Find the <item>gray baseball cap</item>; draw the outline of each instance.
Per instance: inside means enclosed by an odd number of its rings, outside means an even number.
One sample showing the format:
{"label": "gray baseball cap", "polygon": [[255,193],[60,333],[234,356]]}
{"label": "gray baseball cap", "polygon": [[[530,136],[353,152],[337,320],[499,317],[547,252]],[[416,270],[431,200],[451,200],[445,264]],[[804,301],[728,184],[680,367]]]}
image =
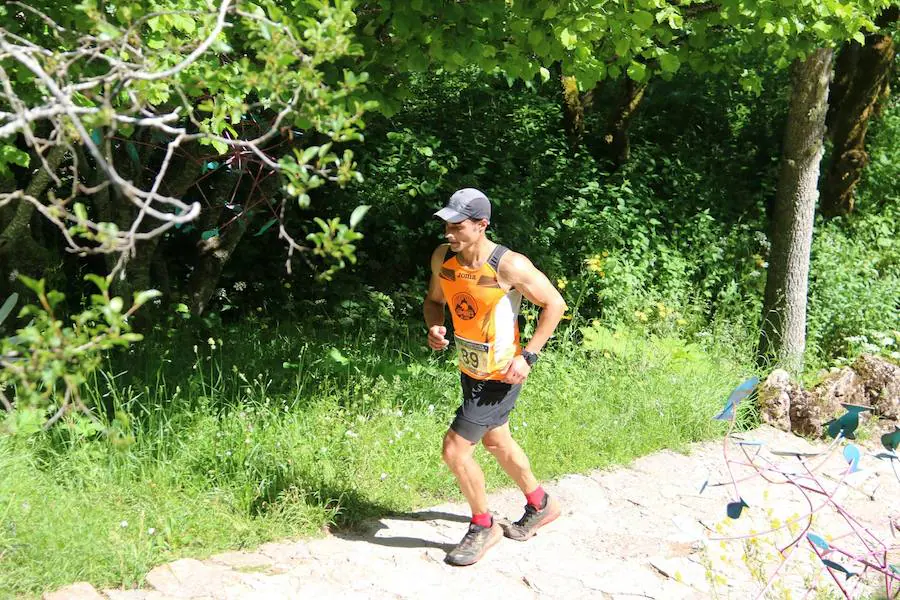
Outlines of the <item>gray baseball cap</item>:
{"label": "gray baseball cap", "polygon": [[459,223],[467,219],[486,219],[490,222],[491,210],[490,202],[485,194],[476,188],[465,188],[457,191],[451,196],[447,205],[433,215],[451,223]]}

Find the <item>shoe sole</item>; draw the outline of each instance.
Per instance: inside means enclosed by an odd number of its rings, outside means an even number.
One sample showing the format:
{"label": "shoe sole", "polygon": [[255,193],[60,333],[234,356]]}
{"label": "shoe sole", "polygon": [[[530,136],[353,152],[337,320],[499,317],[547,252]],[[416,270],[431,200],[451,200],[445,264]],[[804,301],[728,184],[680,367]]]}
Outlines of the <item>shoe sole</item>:
{"label": "shoe sole", "polygon": [[445,561],[452,566],[469,566],[481,560],[488,550],[499,542],[504,536],[502,528],[496,523],[492,530],[499,529],[499,533],[493,533],[478,555],[470,562],[461,563],[459,562],[453,562]]}
{"label": "shoe sole", "polygon": [[547,516],[543,519],[527,534],[522,537],[514,537],[506,534],[509,530],[507,528],[503,528],[504,536],[510,539],[523,542],[529,540],[537,534],[537,530],[544,526],[549,524],[556,520],[561,514],[561,509],[554,499],[550,499],[550,511]]}

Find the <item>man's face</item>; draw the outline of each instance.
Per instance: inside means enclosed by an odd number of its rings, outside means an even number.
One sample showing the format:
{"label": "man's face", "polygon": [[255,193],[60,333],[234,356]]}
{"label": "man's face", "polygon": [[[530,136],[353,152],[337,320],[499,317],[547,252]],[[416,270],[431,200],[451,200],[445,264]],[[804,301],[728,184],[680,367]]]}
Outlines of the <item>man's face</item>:
{"label": "man's face", "polygon": [[480,239],[486,229],[487,223],[485,219],[477,221],[468,219],[460,223],[445,222],[445,237],[449,243],[451,251],[458,252],[469,246]]}

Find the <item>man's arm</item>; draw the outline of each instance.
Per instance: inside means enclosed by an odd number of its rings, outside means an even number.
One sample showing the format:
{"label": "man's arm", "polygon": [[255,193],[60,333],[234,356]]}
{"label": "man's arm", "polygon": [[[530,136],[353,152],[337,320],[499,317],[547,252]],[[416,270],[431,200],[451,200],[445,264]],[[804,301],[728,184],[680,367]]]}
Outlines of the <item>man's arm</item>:
{"label": "man's arm", "polygon": [[441,244],[433,253],[431,259],[431,272],[428,289],[425,299],[423,309],[425,322],[428,329],[428,342],[430,347],[437,350],[445,348],[450,342],[445,339],[446,329],[443,325],[445,321],[445,315],[444,311],[446,302],[439,280],[440,269],[447,251],[448,244]]}
{"label": "man's arm", "polygon": [[[519,290],[530,301],[541,308],[537,326],[534,333],[524,349],[533,353],[538,353],[550,338],[566,310],[567,306],[561,295],[544,274],[535,267],[527,257],[510,251],[501,261],[498,275],[503,282]],[[531,370],[522,357],[516,357],[508,369],[506,382],[519,383],[525,379]]]}

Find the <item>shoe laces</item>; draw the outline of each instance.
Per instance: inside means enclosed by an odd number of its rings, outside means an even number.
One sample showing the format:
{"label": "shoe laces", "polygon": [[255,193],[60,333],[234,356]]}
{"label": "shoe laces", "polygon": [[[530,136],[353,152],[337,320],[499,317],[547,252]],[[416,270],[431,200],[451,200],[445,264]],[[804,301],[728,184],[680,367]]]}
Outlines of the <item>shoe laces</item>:
{"label": "shoe laces", "polygon": [[460,548],[468,548],[476,544],[483,531],[490,529],[485,527],[480,526],[474,523],[470,523],[468,531],[461,541],[459,545]]}
{"label": "shoe laces", "polygon": [[520,527],[527,527],[530,523],[537,515],[539,510],[530,504],[525,504],[525,514],[514,524]]}

